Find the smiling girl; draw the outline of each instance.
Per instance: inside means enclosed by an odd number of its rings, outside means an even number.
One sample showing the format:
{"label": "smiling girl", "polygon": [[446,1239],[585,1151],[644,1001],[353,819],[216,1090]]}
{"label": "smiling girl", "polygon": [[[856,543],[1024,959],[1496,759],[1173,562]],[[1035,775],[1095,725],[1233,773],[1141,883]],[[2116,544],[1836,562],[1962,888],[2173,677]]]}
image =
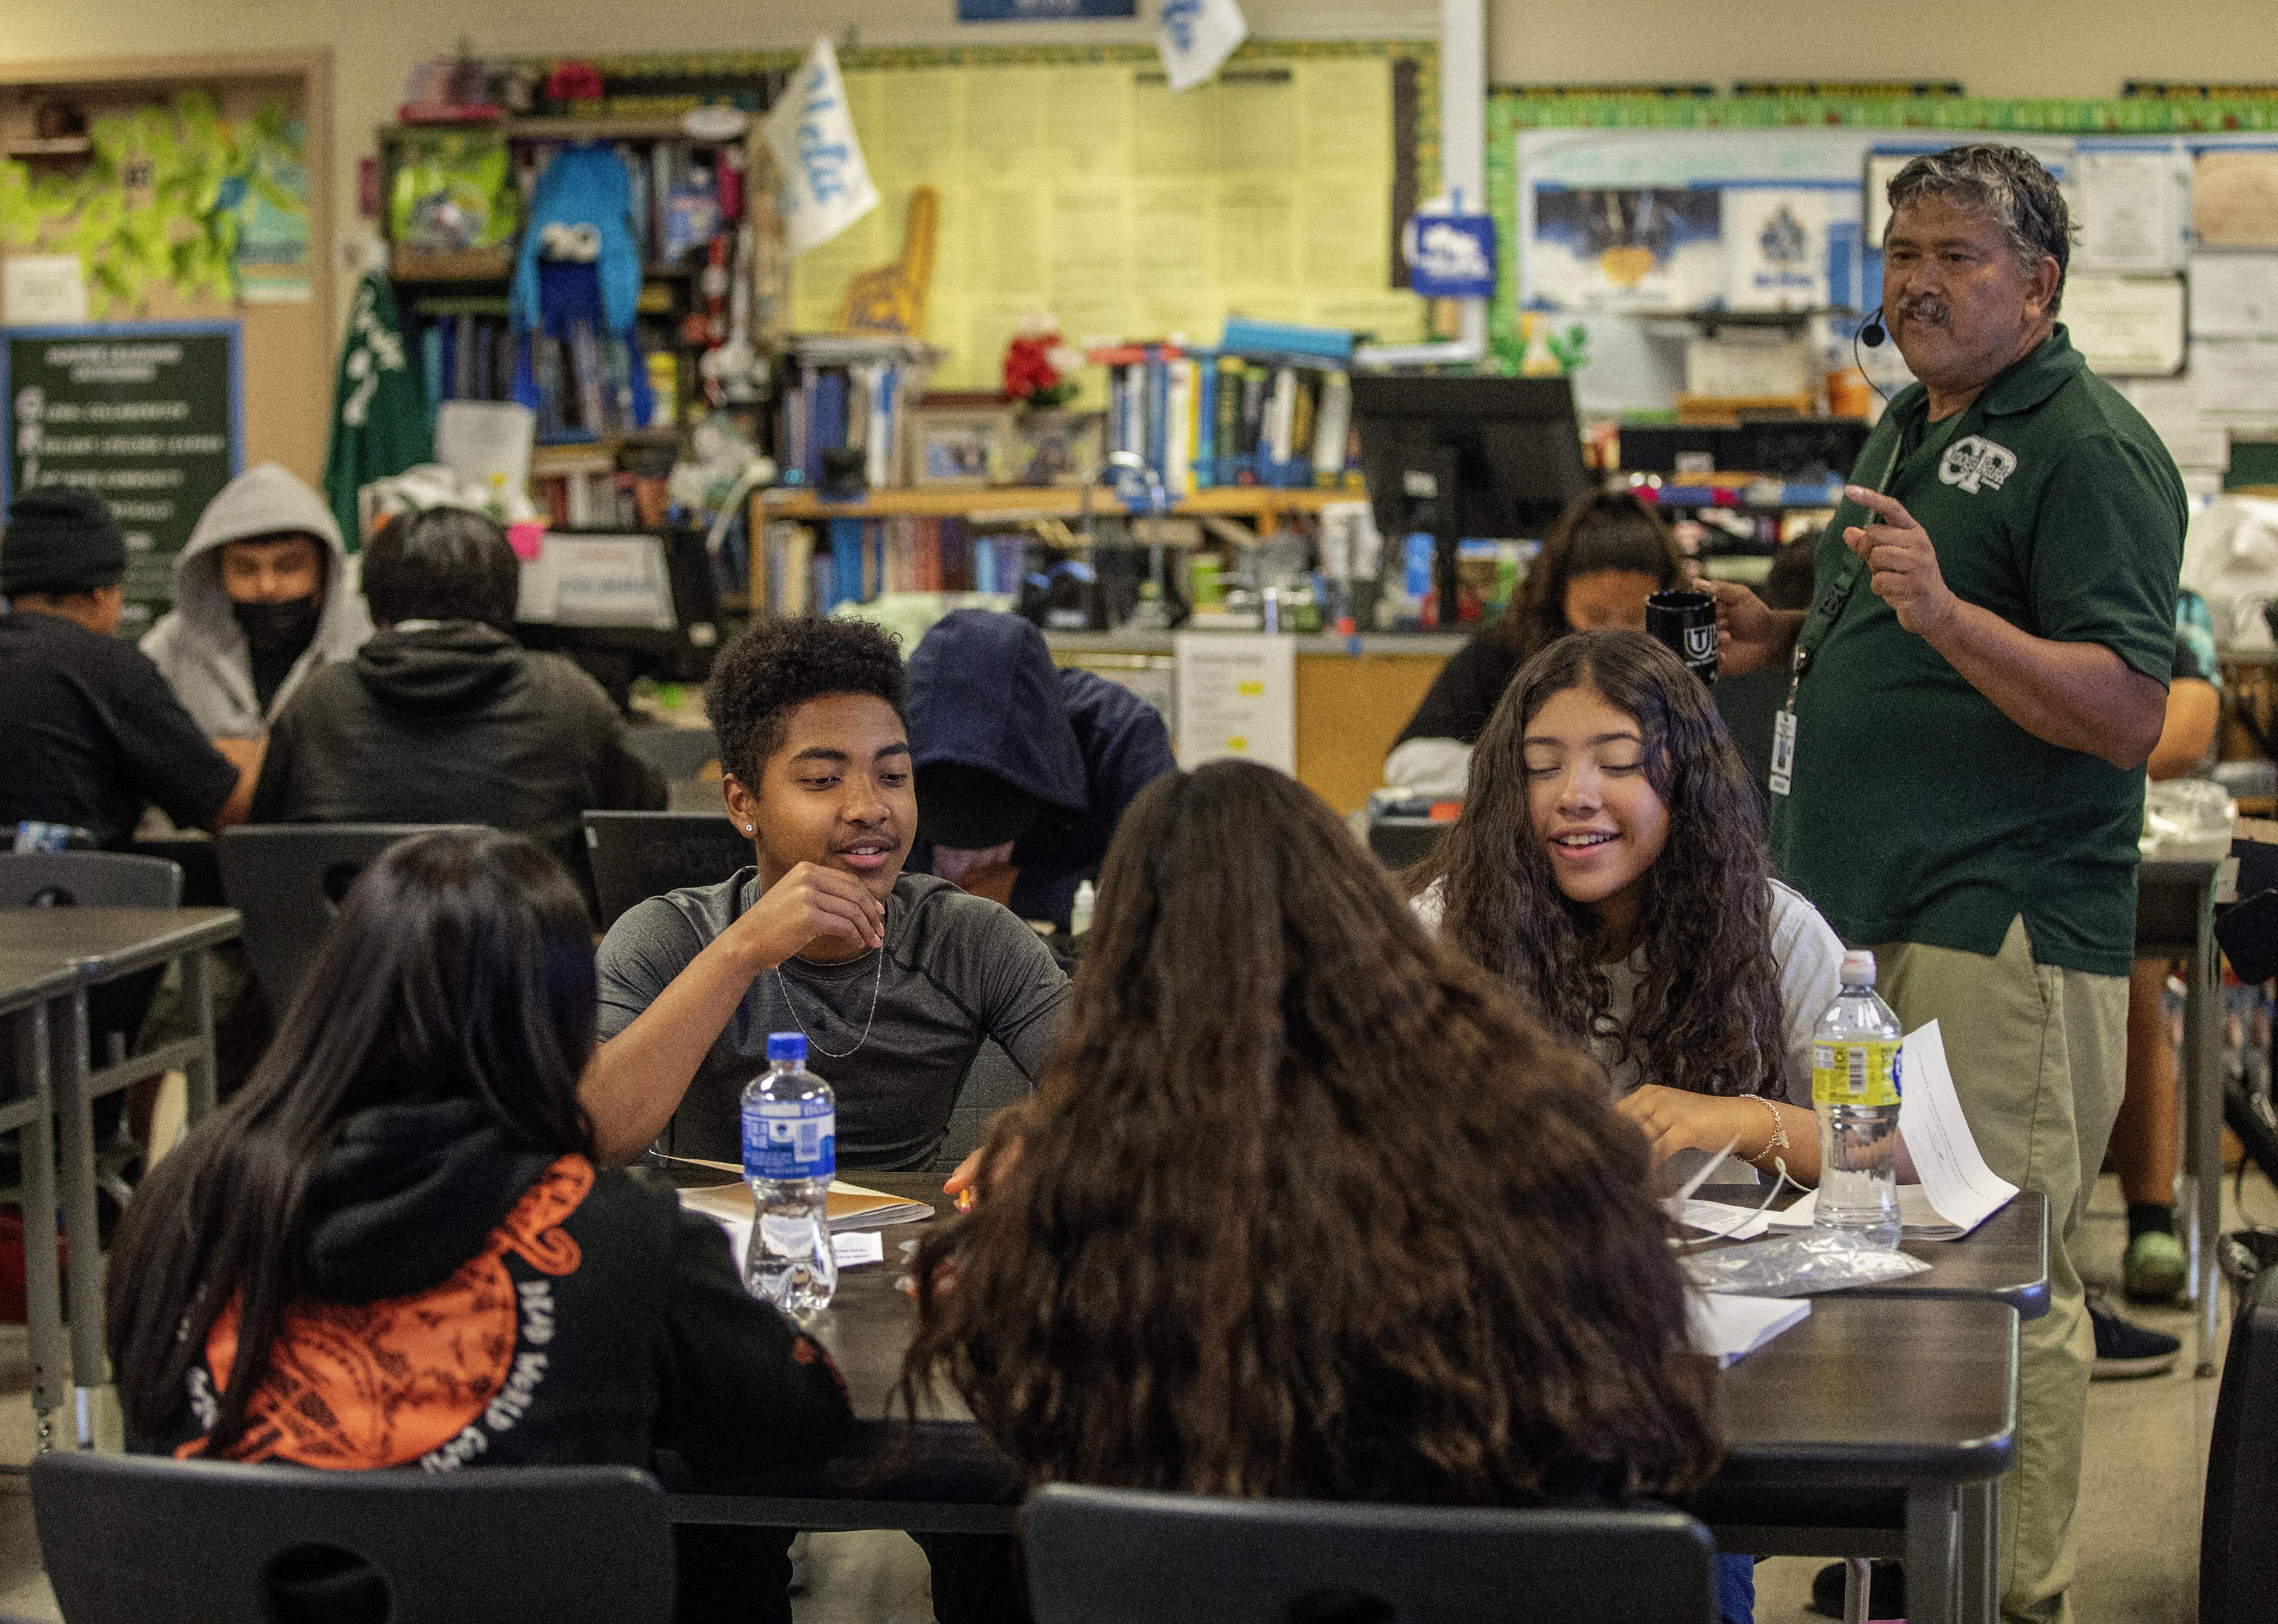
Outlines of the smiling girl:
{"label": "smiling girl", "polygon": [[1641,633],[1571,635],[1535,655],[1515,678],[1477,743],[1461,821],[1410,880],[1419,912],[1460,952],[1507,979],[1545,1022],[1588,1046],[1609,1069],[1622,1112],[1646,1131],[1658,1161],[1685,1150],[1712,1153],[1735,1142],[1735,1154],[1767,1169],[1780,1160],[1800,1182],[1816,1183],[1820,1147],[1810,1101],[1809,1042],[1812,1027],[1838,992],[1842,943],[1806,899],[1769,876],[1762,820],[1746,770],[1704,687],[1670,652]]}

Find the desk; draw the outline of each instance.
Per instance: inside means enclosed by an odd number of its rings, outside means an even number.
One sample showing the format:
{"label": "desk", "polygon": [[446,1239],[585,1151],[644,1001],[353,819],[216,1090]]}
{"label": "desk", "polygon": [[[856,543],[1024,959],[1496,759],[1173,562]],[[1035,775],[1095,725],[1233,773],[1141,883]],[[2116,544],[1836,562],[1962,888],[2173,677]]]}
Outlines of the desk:
{"label": "desk", "polygon": [[[2022,1320],[2037,1319],[2048,1311],[2049,1220],[2046,1196],[2037,1191],[2022,1190],[1968,1237],[1959,1241],[1904,1239],[1900,1250],[1932,1265],[1930,1270],[1879,1285],[1848,1288],[1843,1295],[1991,1299],[2014,1307]],[[1696,1192],[1700,1198],[1753,1209],[1763,1202],[1762,1187],[1710,1185]],[[1800,1196],[1785,1196],[1776,1206],[1783,1209]]]}
{"label": "desk", "polygon": [[[1920,1295],[1904,1298],[1822,1297],[1809,1319],[1723,1375],[1718,1387],[1728,1453],[1718,1475],[1688,1507],[1712,1525],[1727,1548],[1758,1554],[1902,1556],[1908,1564],[1910,1614],[1919,1624],[1990,1624],[1995,1614],[1993,1484],[2014,1454],[2017,1312],[1991,1298]],[[891,1527],[929,1532],[1011,1532],[1023,1489],[1019,1471],[983,1440],[952,1399],[914,1429],[882,1420],[865,1420],[851,1449],[818,1470],[765,1475],[731,1486],[737,1492],[671,1496],[675,1521],[837,1529]],[[893,1287],[892,1263],[842,1275],[834,1307],[814,1322],[845,1375],[859,1416],[884,1417],[912,1327],[914,1304]],[[943,1206],[936,1176],[852,1173],[857,1183]],[[889,1259],[926,1227],[910,1224],[885,1231]]]}
{"label": "desk", "polygon": [[[107,1378],[103,1332],[103,1260],[99,1247],[91,1104],[93,1099],[180,1065],[188,1075],[188,1119],[196,1122],[214,1107],[213,1015],[204,951],[240,934],[240,915],[230,908],[128,909],[71,908],[0,910],[0,948],[19,961],[42,961],[72,975],[65,1031],[56,1035],[51,1083],[62,1152],[61,1179],[66,1231],[75,1241],[68,1252],[72,1356],[80,1446],[92,1447],[91,1396]],[[185,1001],[196,1021],[195,1034],[102,1068],[92,1063],[86,988],[175,961],[182,963]]]}
{"label": "desk", "polygon": [[32,1367],[37,1447],[43,1451],[51,1446],[51,1417],[57,1403],[62,1306],[57,1254],[55,1154],[49,1126],[53,1114],[51,1015],[66,1014],[79,979],[72,968],[43,954],[0,950],[0,1017],[11,1029],[19,1097],[0,1107],[0,1131],[19,1133],[27,1342]]}
{"label": "desk", "polygon": [[2145,861],[2138,866],[2136,956],[2183,960],[2186,988],[2182,1056],[2178,1076],[2184,1107],[2183,1162],[2190,1291],[2194,1303],[2195,1374],[2202,1377],[2214,1375],[2218,1298],[2215,1261],[2221,1220],[2221,1149],[2226,1063],[2221,1033],[2221,958],[2213,941],[2213,909],[2227,865],[2214,861]]}

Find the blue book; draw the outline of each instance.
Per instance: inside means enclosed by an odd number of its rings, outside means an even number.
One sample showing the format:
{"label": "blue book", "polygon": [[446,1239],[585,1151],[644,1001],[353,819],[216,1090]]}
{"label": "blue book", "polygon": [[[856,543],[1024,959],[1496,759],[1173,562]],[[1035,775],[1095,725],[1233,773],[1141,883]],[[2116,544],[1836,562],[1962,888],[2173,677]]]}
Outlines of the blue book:
{"label": "blue book", "polygon": [[1143,457],[1158,476],[1166,474],[1166,457],[1167,430],[1166,409],[1168,390],[1166,364],[1159,351],[1151,351],[1143,369],[1145,406]]}
{"label": "blue book", "polygon": [[994,559],[995,545],[992,540],[982,537],[974,539],[970,544],[973,591],[982,593],[994,592]]}
{"label": "blue book", "polygon": [[1191,455],[1196,488],[1208,488],[1216,484],[1216,433],[1219,371],[1217,355],[1207,351],[1190,352],[1196,364],[1196,442]]}
{"label": "blue book", "polygon": [[1354,349],[1354,335],[1351,330],[1263,321],[1230,315],[1227,318],[1220,346],[1225,350],[1301,358],[1317,365],[1324,359],[1341,366],[1349,361]]}
{"label": "blue book", "polygon": [[862,590],[865,521],[858,519],[833,519],[829,523],[831,575],[829,596],[816,601],[831,609],[845,602],[860,602]]}
{"label": "blue book", "polygon": [[844,372],[826,369],[815,374],[812,394],[814,418],[807,452],[810,483],[819,486],[822,481],[822,451],[845,448],[848,442],[848,380]]}

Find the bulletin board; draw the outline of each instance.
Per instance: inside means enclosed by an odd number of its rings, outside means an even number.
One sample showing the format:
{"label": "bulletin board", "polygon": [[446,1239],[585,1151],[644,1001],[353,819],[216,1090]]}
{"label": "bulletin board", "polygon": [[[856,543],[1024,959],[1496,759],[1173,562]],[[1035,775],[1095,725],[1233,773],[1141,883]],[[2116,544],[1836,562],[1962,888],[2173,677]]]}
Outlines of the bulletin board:
{"label": "bulletin board", "polygon": [[[2235,440],[2278,437],[2278,104],[2150,100],[1993,102],[1967,99],[1708,97],[1537,100],[1505,93],[1489,97],[1488,199],[1509,245],[1490,320],[1491,339],[1506,356],[1517,350],[1521,310],[1626,314],[1777,308],[1866,311],[1881,299],[1879,184],[1913,156],[1982,136],[2007,140],[2035,153],[2064,188],[2078,230],[2062,313],[2085,354],[2144,411],[2196,488],[2219,486]],[[1751,301],[1764,291],[1773,206],[1802,267],[1793,306]]]}
{"label": "bulletin board", "polygon": [[1391,342],[1421,338],[1426,305],[1399,284],[1395,228],[1416,202],[1437,190],[1437,55],[1431,42],[1248,42],[1209,85],[1173,95],[1151,45],[846,51],[841,57],[852,112],[883,205],[843,235],[800,257],[793,268],[793,324],[799,332],[834,331],[850,278],[897,259],[914,188],[934,187],[940,204],[924,337],[948,353],[933,387],[994,389],[1005,344],[1025,314],[1050,311],[1066,338],[1214,340],[1227,313],[1357,328]]}

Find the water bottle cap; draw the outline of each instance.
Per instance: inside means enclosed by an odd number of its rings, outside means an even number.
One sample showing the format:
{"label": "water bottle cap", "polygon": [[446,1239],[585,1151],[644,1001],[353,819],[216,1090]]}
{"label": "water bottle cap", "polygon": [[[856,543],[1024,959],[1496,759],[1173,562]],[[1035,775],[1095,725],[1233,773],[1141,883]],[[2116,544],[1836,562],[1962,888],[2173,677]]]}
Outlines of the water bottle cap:
{"label": "water bottle cap", "polygon": [[1873,985],[1877,978],[1877,964],[1872,950],[1851,949],[1845,953],[1839,977],[1845,984],[1858,984]]}
{"label": "water bottle cap", "polygon": [[767,1058],[771,1063],[784,1061],[803,1064],[807,1055],[807,1041],[803,1032],[771,1032],[767,1038]]}

